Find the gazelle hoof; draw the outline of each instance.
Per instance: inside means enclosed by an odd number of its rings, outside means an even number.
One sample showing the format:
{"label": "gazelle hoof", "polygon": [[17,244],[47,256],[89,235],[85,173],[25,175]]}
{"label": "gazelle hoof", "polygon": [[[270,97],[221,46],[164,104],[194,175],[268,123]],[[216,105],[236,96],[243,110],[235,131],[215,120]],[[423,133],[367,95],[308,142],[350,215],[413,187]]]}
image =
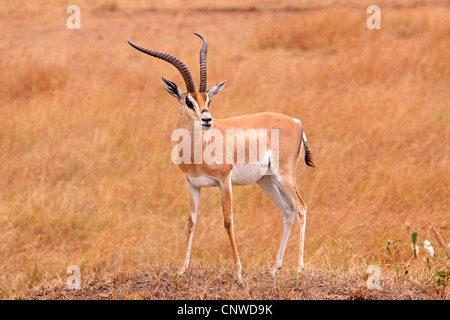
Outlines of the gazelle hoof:
{"label": "gazelle hoof", "polygon": [[270,275],[275,278],[276,274],[278,271],[279,270],[281,269],[281,266],[274,266],[274,268],[273,266],[269,272]]}
{"label": "gazelle hoof", "polygon": [[178,275],[183,275],[187,269],[189,267],[185,265],[184,265],[180,267],[177,272]]}

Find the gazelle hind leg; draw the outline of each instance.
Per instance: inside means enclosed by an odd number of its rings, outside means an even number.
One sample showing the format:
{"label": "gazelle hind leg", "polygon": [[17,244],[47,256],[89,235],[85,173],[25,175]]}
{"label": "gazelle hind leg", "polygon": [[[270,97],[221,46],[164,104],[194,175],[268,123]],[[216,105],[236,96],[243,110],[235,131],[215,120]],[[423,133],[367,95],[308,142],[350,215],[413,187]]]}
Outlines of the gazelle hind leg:
{"label": "gazelle hind leg", "polygon": [[284,185],[283,180],[280,176],[269,175],[257,182],[257,183],[264,192],[272,199],[282,212],[283,218],[283,232],[278,252],[274,263],[269,273],[274,277],[276,273],[281,268],[286,246],[293,223],[295,214],[298,214],[297,209],[295,196],[290,189]]}
{"label": "gazelle hind leg", "polygon": [[306,221],[307,206],[303,200],[298,190],[296,189],[297,210],[298,214],[299,230],[299,236],[298,257],[297,272],[300,273],[304,268],[304,263],[303,259],[304,255],[304,243],[305,239]]}
{"label": "gazelle hind leg", "polygon": [[284,213],[283,211],[283,232],[281,240],[279,249],[274,264],[271,269],[269,273],[273,276],[275,276],[277,271],[281,269],[284,255],[287,243],[294,219],[294,214],[292,213]]}

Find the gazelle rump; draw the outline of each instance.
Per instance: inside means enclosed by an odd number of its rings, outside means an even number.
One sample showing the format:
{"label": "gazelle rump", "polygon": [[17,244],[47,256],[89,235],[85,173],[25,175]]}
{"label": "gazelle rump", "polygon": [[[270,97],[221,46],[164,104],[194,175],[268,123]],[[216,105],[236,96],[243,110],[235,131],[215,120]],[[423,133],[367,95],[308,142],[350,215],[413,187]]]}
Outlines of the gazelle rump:
{"label": "gazelle rump", "polygon": [[[226,82],[224,81],[207,89],[206,59],[207,49],[207,42],[201,35],[197,34],[204,41],[200,52],[200,86],[197,92],[188,68],[182,61],[172,55],[140,47],[128,40],[129,44],[139,51],[163,60],[175,66],[180,72],[184,80],[187,91],[183,93],[173,81],[162,78],[165,88],[180,103],[176,128],[185,130],[194,136],[196,130],[201,132],[201,152],[206,151],[212,140],[210,135],[213,131],[225,138],[230,130],[238,133],[231,139],[226,139],[221,148],[223,158],[213,162],[202,161],[199,163],[194,161],[195,141],[190,144],[191,158],[178,164],[180,168],[186,176],[190,195],[190,205],[185,257],[177,273],[183,274],[189,266],[191,246],[197,219],[201,188],[216,186],[220,188],[225,230],[229,237],[233,253],[235,278],[240,281],[242,268],[234,235],[232,201],[232,186],[255,183],[272,199],[282,212],[283,218],[283,231],[280,245],[275,262],[269,273],[274,276],[281,267],[287,242],[295,215],[298,219],[300,234],[299,239],[297,268],[299,272],[303,269],[304,244],[307,207],[296,187],[296,168],[303,144],[305,149],[305,163],[309,166],[314,166],[300,120],[278,113],[266,112],[215,120],[212,116],[209,107],[212,98],[222,90]],[[249,158],[251,139],[256,142],[259,153],[251,162]],[[236,161],[241,149],[245,149],[245,162]],[[268,134],[263,138],[263,132]]]}

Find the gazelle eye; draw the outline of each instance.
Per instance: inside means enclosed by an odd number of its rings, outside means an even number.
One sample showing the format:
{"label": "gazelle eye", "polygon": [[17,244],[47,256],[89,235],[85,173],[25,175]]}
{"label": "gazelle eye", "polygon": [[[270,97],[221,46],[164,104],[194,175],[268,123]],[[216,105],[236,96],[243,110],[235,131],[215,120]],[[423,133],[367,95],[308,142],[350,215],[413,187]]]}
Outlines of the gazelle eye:
{"label": "gazelle eye", "polygon": [[192,108],[190,109],[194,109],[194,106],[192,102],[186,97],[186,103],[187,107]]}

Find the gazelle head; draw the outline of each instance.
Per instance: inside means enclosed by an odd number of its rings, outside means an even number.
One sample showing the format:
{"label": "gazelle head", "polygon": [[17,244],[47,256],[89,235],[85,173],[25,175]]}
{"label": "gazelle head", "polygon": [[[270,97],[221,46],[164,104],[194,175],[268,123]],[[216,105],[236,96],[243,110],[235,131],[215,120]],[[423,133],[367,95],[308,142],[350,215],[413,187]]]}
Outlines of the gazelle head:
{"label": "gazelle head", "polygon": [[148,49],[143,48],[133,43],[128,39],[129,44],[136,49],[142,52],[165,61],[171,64],[177,68],[183,77],[186,87],[186,92],[182,92],[179,88],[177,84],[163,77],[163,83],[168,93],[176,98],[180,105],[178,122],[186,126],[192,126],[199,123],[203,129],[208,129],[212,127],[213,123],[212,116],[209,110],[209,105],[212,97],[218,94],[223,88],[226,82],[226,80],[208,89],[207,88],[206,56],[207,54],[207,42],[200,34],[194,33],[203,40],[203,44],[200,53],[200,86],[198,91],[196,90],[192,76],[186,65],[179,59],[169,54]]}

